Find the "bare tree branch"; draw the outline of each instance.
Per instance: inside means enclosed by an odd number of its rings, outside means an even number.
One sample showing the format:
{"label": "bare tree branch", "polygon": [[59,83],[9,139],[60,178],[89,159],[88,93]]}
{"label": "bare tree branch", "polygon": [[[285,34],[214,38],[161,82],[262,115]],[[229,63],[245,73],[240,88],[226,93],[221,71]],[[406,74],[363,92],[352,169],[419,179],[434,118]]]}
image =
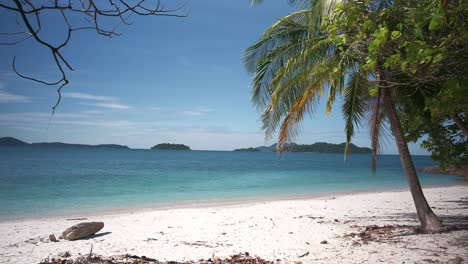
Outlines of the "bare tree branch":
{"label": "bare tree branch", "polygon": [[[46,85],[53,86],[58,86],[57,92],[58,96],[56,104],[52,108],[52,116],[61,102],[61,90],[69,83],[66,72],[74,70],[69,62],[62,53],[62,49],[69,43],[74,32],[82,30],[94,30],[97,34],[105,36],[109,38],[120,35],[116,30],[121,25],[132,25],[130,19],[132,15],[143,16],[155,16],[188,17],[187,1],[172,9],[166,9],[160,0],[78,0],[58,1],[10,0],[11,4],[0,3],[0,11],[12,12],[17,15],[16,22],[17,28],[11,32],[0,32],[0,46],[9,46],[18,44],[30,39],[50,50],[53,59],[60,75],[59,81],[45,81],[39,78],[32,77],[22,73],[17,68],[15,55],[13,59],[12,66],[14,71],[19,77]],[[50,13],[60,14],[63,19],[65,38],[61,43],[54,45],[52,41],[39,34],[42,28],[41,16]],[[118,20],[109,26],[109,19],[116,18]],[[104,23],[104,18],[108,18]]]}

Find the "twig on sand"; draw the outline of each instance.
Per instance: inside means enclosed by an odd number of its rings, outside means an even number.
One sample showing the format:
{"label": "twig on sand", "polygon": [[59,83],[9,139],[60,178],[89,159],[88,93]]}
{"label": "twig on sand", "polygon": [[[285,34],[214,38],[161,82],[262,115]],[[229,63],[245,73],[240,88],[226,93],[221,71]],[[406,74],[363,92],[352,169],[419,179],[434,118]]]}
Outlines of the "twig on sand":
{"label": "twig on sand", "polygon": [[35,245],[33,245],[31,250],[28,255],[28,257],[31,255],[35,248]]}
{"label": "twig on sand", "polygon": [[[271,218],[269,218],[270,221],[272,222],[272,227],[276,226],[275,225],[275,223],[273,219]],[[264,215],[264,219],[268,219],[267,217],[265,216]]]}
{"label": "twig on sand", "polygon": [[89,254],[87,258],[87,261],[89,261],[91,257],[93,248],[93,244],[91,244],[91,248]]}
{"label": "twig on sand", "polygon": [[446,250],[442,251],[440,251],[428,249],[413,247],[408,247],[408,245],[404,245],[403,248],[411,250],[419,250],[426,251],[438,254],[444,254]]}

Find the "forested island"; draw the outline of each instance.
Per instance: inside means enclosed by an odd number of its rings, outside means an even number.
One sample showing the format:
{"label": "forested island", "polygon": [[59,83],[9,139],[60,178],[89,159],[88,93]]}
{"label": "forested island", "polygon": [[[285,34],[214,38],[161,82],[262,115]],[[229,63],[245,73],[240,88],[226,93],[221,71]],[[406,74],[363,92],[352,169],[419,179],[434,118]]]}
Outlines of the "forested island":
{"label": "forested island", "polygon": [[11,137],[2,137],[0,140],[0,146],[25,146],[49,148],[101,148],[124,149],[129,149],[129,147],[127,146],[115,144],[100,144],[96,145],[78,144],[67,143],[57,142],[48,142],[32,143],[28,143],[18,139]]}
{"label": "forested island", "polygon": [[164,143],[160,143],[162,144],[158,144],[152,147],[151,148],[151,149],[160,150],[191,150],[190,147],[183,144],[178,144]]}
{"label": "forested island", "polygon": [[233,151],[249,152],[258,152],[263,151],[259,148],[261,147],[255,147],[257,148],[252,147],[248,147],[250,148],[244,148],[236,149]]}
{"label": "forested island", "polygon": [[[328,153],[343,153],[345,150],[346,143],[337,144],[322,142],[318,142],[313,144],[300,144],[290,143],[286,145],[285,150],[287,152],[305,152]],[[274,144],[270,146],[261,146],[253,148],[253,147],[236,149],[233,151],[248,152],[259,152],[257,151],[266,152],[276,152],[277,144]],[[351,153],[360,154],[367,154],[372,152],[371,148],[363,147],[359,147],[353,144],[350,144],[350,149]]]}

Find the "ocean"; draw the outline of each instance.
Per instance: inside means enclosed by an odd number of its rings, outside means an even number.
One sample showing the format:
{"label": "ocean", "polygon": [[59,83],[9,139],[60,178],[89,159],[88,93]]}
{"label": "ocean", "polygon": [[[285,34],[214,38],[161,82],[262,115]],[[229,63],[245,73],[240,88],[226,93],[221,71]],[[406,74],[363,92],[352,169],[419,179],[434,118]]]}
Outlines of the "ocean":
{"label": "ocean", "polygon": [[[399,157],[395,155],[383,155],[379,158],[377,173],[373,175],[370,168],[371,157],[367,154],[353,154],[345,162],[343,154],[295,153],[282,154],[263,152],[191,151],[166,151],[150,150],[55,148],[21,147],[0,147],[0,220],[75,215],[96,212],[165,206],[256,199],[280,199],[289,197],[314,196],[339,193],[407,189],[407,182],[401,167]],[[464,182],[460,177],[419,172],[423,186],[447,186]],[[413,156],[416,167],[420,168],[436,164],[427,156]]]}

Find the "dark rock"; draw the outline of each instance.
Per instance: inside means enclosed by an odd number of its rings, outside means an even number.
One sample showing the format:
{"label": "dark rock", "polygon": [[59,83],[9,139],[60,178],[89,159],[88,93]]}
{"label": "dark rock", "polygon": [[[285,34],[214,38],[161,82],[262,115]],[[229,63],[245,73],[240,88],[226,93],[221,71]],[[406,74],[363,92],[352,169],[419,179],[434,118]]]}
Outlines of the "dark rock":
{"label": "dark rock", "polygon": [[64,231],[61,236],[63,239],[70,240],[75,240],[88,237],[96,233],[101,230],[104,226],[104,222],[83,222],[85,223],[80,223],[73,226]]}
{"label": "dark rock", "polygon": [[327,240],[323,240],[322,242],[321,240],[321,244],[328,244]]}
{"label": "dark rock", "polygon": [[63,258],[67,258],[71,256],[70,252],[66,251],[65,252],[61,252],[57,255]]}
{"label": "dark rock", "polygon": [[440,166],[436,166],[428,167],[420,169],[420,171],[431,173],[448,174],[455,175],[464,176],[465,181],[468,181],[468,163],[464,164],[463,163],[460,167],[454,166],[449,166],[446,168],[441,168]]}
{"label": "dark rock", "polygon": [[52,242],[58,242],[58,241],[55,236],[54,234],[50,234],[49,236],[49,240]]}

